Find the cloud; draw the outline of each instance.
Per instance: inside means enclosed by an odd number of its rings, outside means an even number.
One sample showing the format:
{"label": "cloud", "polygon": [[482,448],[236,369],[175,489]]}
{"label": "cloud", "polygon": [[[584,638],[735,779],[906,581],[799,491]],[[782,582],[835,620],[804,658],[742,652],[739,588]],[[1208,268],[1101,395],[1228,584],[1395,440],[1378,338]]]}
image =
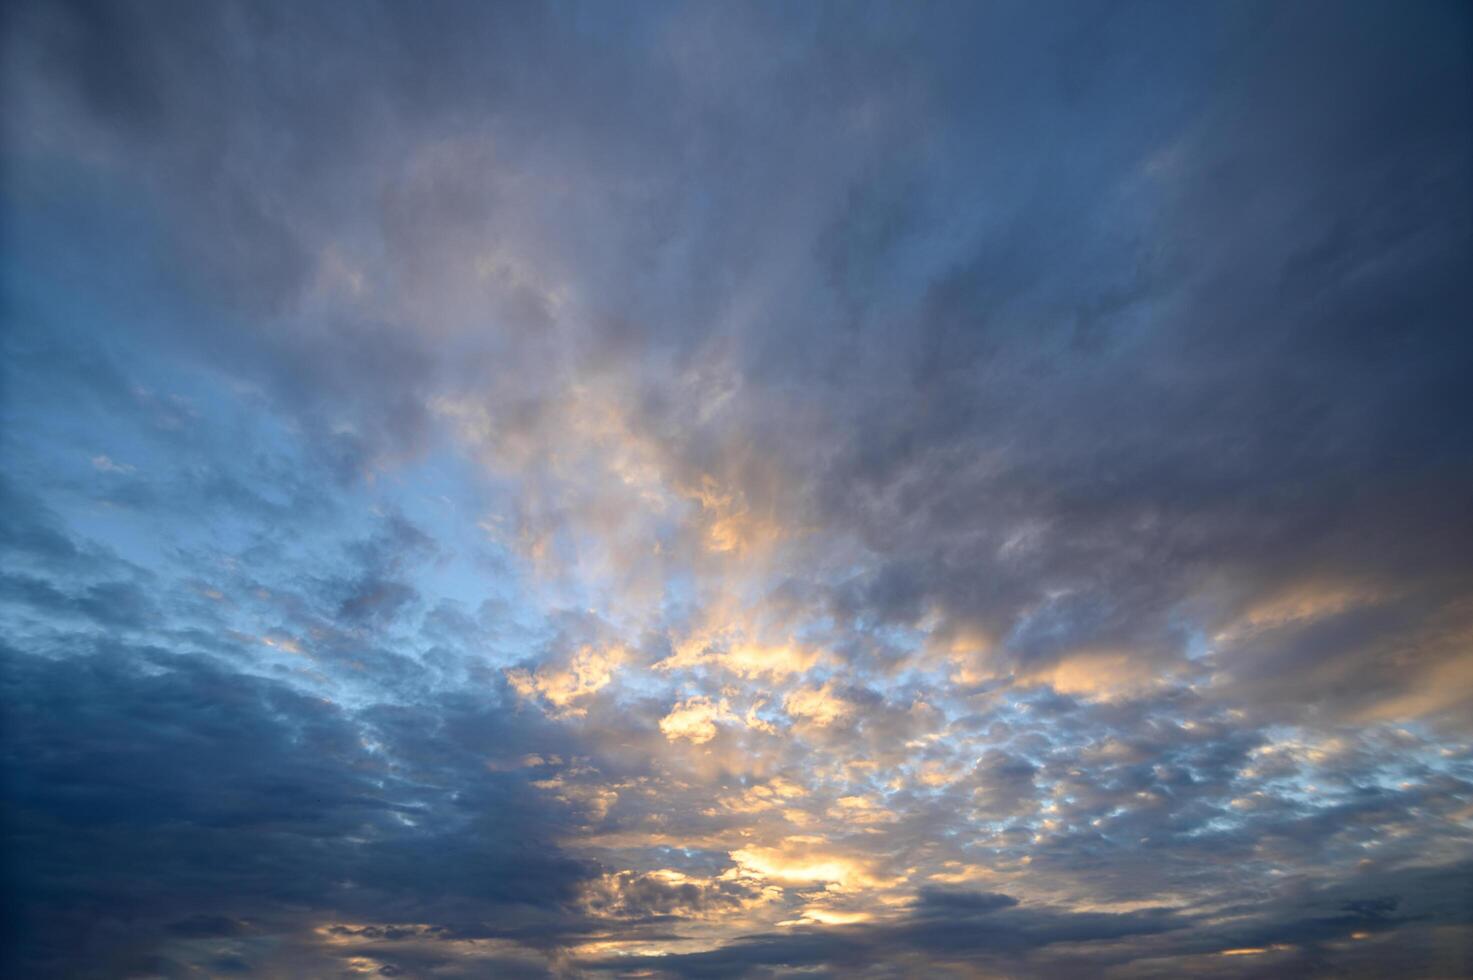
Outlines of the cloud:
{"label": "cloud", "polygon": [[696,744],[702,744],[715,738],[719,730],[717,723],[737,720],[726,700],[713,701],[710,697],[698,696],[676,703],[659,722],[660,731],[671,741],[684,739]]}
{"label": "cloud", "polygon": [[560,714],[576,716],[585,712],[577,703],[598,692],[612,682],[616,671],[625,658],[625,652],[620,649],[597,650],[585,645],[572,655],[566,667],[561,669],[545,664],[534,673],[522,668],[507,671],[507,679],[517,693],[524,698],[542,697]]}
{"label": "cloud", "polygon": [[91,458],[92,467],[100,472],[126,474],[136,470],[133,466],[116,462],[106,455],[99,454]]}
{"label": "cloud", "polygon": [[1469,856],[1473,447],[1468,377],[1473,145],[1466,10],[1456,4],[970,5],[775,8],[763,5],[191,4],[12,3],[0,44],[0,220],[3,698],[9,973],[35,974],[736,975],[1451,975],[1466,972],[1462,891]]}
{"label": "cloud", "polygon": [[[887,924],[795,929],[787,933],[745,937],[718,950],[668,957],[626,960],[624,968],[645,968],[662,977],[717,977],[749,975],[763,969],[781,966],[829,972],[879,967],[902,970],[925,962],[945,970],[968,966],[1001,969],[1053,944],[1110,943],[1167,932],[1178,924],[1171,914],[1160,910],[1117,915],[1060,912],[1052,909],[1020,907],[1010,896],[970,894],[970,900],[956,895],[953,901],[936,903],[922,899],[915,914]],[[613,969],[612,961],[592,963],[595,968]]]}
{"label": "cloud", "polygon": [[791,717],[822,727],[833,724],[849,715],[854,707],[836,691],[831,681],[819,687],[801,688],[793,691],[784,699],[784,709]]}
{"label": "cloud", "polygon": [[[36,974],[127,971],[131,956],[184,939],[244,934],[298,936],[309,924],[279,911],[285,906],[330,907],[390,922],[416,908],[450,927],[510,935],[537,922],[537,907],[553,913],[542,928],[557,928],[557,910],[593,872],[548,841],[552,815],[519,774],[489,775],[476,757],[506,737],[505,725],[485,708],[446,713],[426,706],[406,717],[367,712],[357,715],[278,683],[230,671],[206,659],[137,648],[116,648],[55,659],[6,652],[7,740],[14,753],[7,764],[8,834],[29,844],[7,866],[7,893],[28,896],[5,947],[11,969]],[[439,746],[434,759],[417,755],[408,735],[413,729]],[[253,969],[267,968],[269,960],[246,957]]]}
{"label": "cloud", "polygon": [[864,886],[876,883],[866,858],[837,851],[820,838],[804,835],[790,837],[771,847],[747,847],[734,851],[730,856],[743,874],[786,884],[832,884],[840,886]]}

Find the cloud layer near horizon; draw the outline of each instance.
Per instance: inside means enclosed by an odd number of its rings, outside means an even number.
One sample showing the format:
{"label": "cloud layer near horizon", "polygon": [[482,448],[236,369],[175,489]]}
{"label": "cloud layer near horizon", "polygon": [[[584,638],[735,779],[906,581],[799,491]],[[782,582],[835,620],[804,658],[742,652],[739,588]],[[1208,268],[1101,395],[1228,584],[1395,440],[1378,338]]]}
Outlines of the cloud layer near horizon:
{"label": "cloud layer near horizon", "polygon": [[1011,4],[12,4],[3,17],[4,423],[0,518],[7,973],[31,976],[1018,976],[1463,975],[1473,968],[1473,514],[1473,180],[1473,25],[1463,4]]}

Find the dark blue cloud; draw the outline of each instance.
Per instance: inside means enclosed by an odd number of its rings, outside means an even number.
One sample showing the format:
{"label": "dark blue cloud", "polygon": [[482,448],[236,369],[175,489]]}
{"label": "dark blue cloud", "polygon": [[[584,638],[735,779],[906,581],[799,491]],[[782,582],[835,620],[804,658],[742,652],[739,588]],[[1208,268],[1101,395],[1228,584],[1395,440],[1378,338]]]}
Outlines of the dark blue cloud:
{"label": "dark blue cloud", "polygon": [[[485,765],[509,744],[533,744],[539,740],[493,704],[459,704],[352,712],[281,684],[231,671],[203,657],[114,645],[53,660],[6,650],[6,894],[18,914],[8,922],[7,971],[27,975],[131,975],[143,955],[171,938],[228,938],[299,930],[338,917],[430,919],[440,931],[479,936],[529,935],[539,943],[580,928],[576,915],[559,912],[594,869],[561,853],[553,841],[560,821],[518,772],[491,772]],[[432,755],[415,742],[432,741]]]}

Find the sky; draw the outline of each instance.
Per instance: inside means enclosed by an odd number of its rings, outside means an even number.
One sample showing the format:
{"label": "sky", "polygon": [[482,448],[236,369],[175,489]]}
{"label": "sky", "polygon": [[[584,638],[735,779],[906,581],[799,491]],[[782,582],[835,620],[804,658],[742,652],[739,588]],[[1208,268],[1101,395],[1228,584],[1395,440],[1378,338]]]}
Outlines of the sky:
{"label": "sky", "polygon": [[0,972],[12,977],[1111,978],[1473,976],[1473,8],[1440,0],[872,3],[16,2],[0,15],[0,895]]}

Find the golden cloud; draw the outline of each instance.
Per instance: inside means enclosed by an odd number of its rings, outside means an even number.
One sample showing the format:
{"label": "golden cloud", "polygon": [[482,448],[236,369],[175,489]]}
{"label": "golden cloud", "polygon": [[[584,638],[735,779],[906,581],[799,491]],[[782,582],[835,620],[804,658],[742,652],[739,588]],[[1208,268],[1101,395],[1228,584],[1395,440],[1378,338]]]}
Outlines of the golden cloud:
{"label": "golden cloud", "polygon": [[576,653],[565,667],[543,666],[532,672],[525,669],[513,669],[506,672],[508,681],[521,697],[531,699],[540,697],[554,708],[554,713],[560,716],[578,717],[586,713],[586,708],[580,707],[575,703],[596,693],[612,682],[616,670],[627,658],[627,651],[618,647],[601,651],[585,645]]}

